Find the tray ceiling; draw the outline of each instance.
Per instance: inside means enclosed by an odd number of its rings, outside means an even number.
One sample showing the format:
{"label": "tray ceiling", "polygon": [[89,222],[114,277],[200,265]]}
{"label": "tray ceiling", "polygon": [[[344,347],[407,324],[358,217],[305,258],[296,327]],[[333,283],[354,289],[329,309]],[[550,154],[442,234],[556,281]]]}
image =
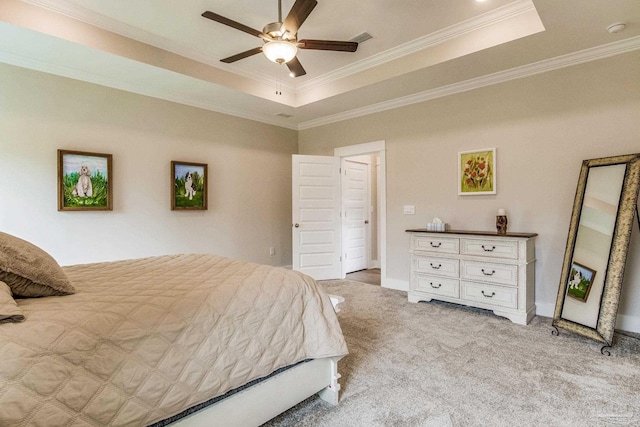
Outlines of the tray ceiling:
{"label": "tray ceiling", "polygon": [[[285,67],[269,61],[261,54],[227,65],[218,60],[261,45],[260,39],[199,16],[207,9],[259,30],[266,24],[277,20],[277,0],[202,0],[182,2],[171,0],[4,0],[0,6],[0,61],[15,65],[295,129],[302,129],[408,104],[638,49],[640,45],[640,3],[636,0],[591,0],[587,8],[583,0],[484,0],[408,0],[400,2],[389,0],[321,0],[299,31],[299,38],[348,40],[366,31],[372,36],[353,53],[302,50],[298,56],[308,75],[292,79]],[[606,27],[621,20],[628,25],[621,33],[610,34]],[[291,8],[294,0],[283,0],[283,15]]]}

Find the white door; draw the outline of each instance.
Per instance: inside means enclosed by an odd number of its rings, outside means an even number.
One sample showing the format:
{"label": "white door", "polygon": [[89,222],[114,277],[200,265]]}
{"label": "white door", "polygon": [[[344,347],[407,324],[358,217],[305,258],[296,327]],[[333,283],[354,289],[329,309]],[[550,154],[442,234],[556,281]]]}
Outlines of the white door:
{"label": "white door", "polygon": [[293,269],[305,273],[318,280],[341,278],[340,196],[340,161],[339,157],[293,155],[292,162],[292,175],[293,263]]}
{"label": "white door", "polygon": [[368,242],[369,213],[370,209],[369,194],[369,164],[344,159],[342,163],[342,203],[343,219],[342,223],[344,263],[344,274],[368,268],[369,259]]}

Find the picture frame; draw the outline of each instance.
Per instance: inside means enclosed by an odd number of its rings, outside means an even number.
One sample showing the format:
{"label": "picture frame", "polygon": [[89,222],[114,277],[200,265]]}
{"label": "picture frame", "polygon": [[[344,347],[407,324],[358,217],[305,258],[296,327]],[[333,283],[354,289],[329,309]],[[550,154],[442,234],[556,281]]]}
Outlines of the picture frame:
{"label": "picture frame", "polygon": [[171,210],[208,210],[208,164],[179,161],[171,161]]}
{"label": "picture frame", "polygon": [[587,301],[590,292],[596,275],[596,271],[588,267],[576,262],[572,262],[571,268],[567,284],[567,296],[583,302]]}
{"label": "picture frame", "polygon": [[463,151],[458,153],[458,195],[464,196],[496,194],[496,148],[481,149],[468,151]]}
{"label": "picture frame", "polygon": [[108,154],[58,149],[58,211],[113,211],[113,201],[112,186],[113,182],[112,161],[112,155]]}

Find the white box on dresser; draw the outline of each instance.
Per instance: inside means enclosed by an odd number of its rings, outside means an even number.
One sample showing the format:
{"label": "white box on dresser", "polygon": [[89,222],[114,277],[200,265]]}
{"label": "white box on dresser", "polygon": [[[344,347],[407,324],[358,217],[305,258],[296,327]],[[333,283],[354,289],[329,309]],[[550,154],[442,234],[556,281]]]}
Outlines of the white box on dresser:
{"label": "white box on dresser", "polygon": [[527,324],[535,315],[535,233],[512,233],[500,234],[491,232],[455,230],[436,232],[423,229],[405,230],[411,234],[411,260],[410,287],[408,298],[410,302],[429,301],[434,299],[491,310],[497,315],[505,317],[518,324]]}

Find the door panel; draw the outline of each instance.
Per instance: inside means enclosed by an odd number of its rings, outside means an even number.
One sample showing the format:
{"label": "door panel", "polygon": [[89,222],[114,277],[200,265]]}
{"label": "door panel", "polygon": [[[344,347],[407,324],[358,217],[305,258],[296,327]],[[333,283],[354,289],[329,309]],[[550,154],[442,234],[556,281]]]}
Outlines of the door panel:
{"label": "door panel", "polygon": [[344,214],[342,228],[344,237],[343,244],[345,273],[361,270],[368,268],[369,259],[368,252],[368,226],[370,205],[369,200],[369,165],[362,163],[345,159],[342,163],[343,172],[342,179],[343,208]]}
{"label": "door panel", "polygon": [[339,171],[340,159],[335,157],[294,155],[292,159],[292,183],[293,255],[293,269],[305,273],[318,280],[341,278],[341,264],[340,260],[341,246],[340,213],[340,176]]}

